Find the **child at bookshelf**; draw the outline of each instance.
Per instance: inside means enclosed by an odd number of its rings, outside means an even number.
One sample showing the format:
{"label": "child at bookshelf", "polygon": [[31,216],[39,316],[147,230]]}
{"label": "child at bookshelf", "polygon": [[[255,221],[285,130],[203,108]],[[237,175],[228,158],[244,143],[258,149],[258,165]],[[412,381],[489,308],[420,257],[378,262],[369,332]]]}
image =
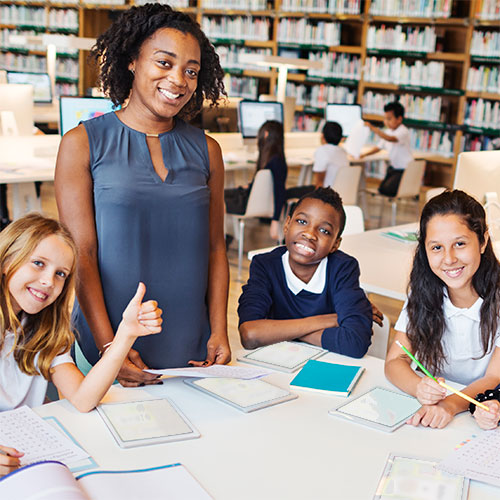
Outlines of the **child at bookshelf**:
{"label": "child at bookshelf", "polygon": [[327,122],[324,126],[322,132],[321,141],[322,145],[315,151],[313,168],[314,178],[313,176],[315,188],[333,186],[337,174],[340,169],[345,167],[349,167],[349,161],[346,153],[344,149],[338,146],[342,138],[342,126],[336,122]]}
{"label": "child at bookshelf", "polygon": [[377,146],[372,148],[360,155],[360,159],[384,149],[389,153],[390,164],[385,177],[379,187],[379,192],[384,195],[389,196],[395,196],[397,192],[403,172],[407,166],[413,159],[411,148],[409,131],[403,123],[405,108],[397,101],[388,103],[384,107],[384,123],[388,130],[384,131],[373,125],[368,122],[364,122],[373,132],[382,139]]}
{"label": "child at bookshelf", "polygon": [[[274,212],[271,223],[270,230],[270,237],[274,240],[279,240],[279,221],[282,209],[285,202],[285,184],[288,172],[284,150],[284,133],[283,126],[280,122],[273,120],[267,120],[260,128],[257,135],[258,155],[256,170],[267,169],[271,170],[273,180],[274,202]],[[232,214],[244,214],[245,212],[251,187],[251,185],[243,187],[224,189],[224,197],[227,213]]]}
{"label": "child at bookshelf", "polygon": [[270,252],[256,256],[252,261],[248,283],[244,285],[238,308],[240,337],[244,347],[250,349],[287,340],[300,340],[342,354],[359,358],[366,353],[371,341],[372,308],[359,284],[359,266],[356,260],[338,249],[345,224],[345,214],[340,196],[330,188],[318,188],[302,197],[286,220],[284,228],[286,246],[279,247]]}
{"label": "child at bookshelf", "polygon": [[[112,342],[105,346],[100,359],[85,378],[77,368],[69,352],[74,340],[70,325],[70,304],[73,292],[76,249],[74,241],[68,231],[57,221],[38,214],[30,214],[10,224],[0,235],[0,264],[2,273],[0,306],[0,411],[12,409],[25,405],[36,406],[43,404],[49,379],[53,382],[61,395],[69,400],[79,411],[88,412],[96,406],[114,381],[123,361],[137,337],[161,332],[161,311],[154,300],[142,302],[146,290],[144,284],[140,283],[135,294],[124,311],[122,319]],[[0,474],[5,474],[19,466],[19,458],[24,454],[12,448],[0,446]]]}
{"label": "child at bookshelf", "polygon": [[[461,190],[445,192],[428,201],[421,214],[418,244],[410,277],[408,299],[395,326],[396,334],[395,339],[412,352],[431,373],[467,386],[462,392],[472,397],[500,384],[500,327],[498,317],[500,306],[500,265],[495,255],[488,233],[484,209],[476,200]],[[431,378],[418,376],[410,366],[410,359],[395,342],[389,350],[385,364],[385,372],[388,379],[402,390],[416,397],[423,406],[407,423],[443,429],[458,413],[468,410],[468,402],[454,394],[447,396],[446,390]],[[474,414],[481,426],[486,425],[484,415],[476,410]],[[498,422],[498,408],[490,416]]]}

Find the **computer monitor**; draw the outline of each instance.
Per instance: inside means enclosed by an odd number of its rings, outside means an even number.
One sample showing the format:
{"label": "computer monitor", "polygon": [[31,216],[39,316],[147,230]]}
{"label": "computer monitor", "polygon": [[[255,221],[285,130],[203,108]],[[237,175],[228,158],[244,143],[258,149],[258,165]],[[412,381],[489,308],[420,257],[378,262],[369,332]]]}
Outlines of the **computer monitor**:
{"label": "computer monitor", "polygon": [[454,178],[453,189],[461,189],[477,199],[483,205],[485,201],[485,193],[490,192],[496,192],[500,201],[500,151],[481,151],[477,152],[463,152],[459,154]]}
{"label": "computer monitor", "polygon": [[325,116],[327,122],[333,121],[339,123],[342,127],[344,137],[348,137],[354,125],[362,119],[362,109],[360,104],[327,104]]}
{"label": "computer monitor", "polygon": [[78,125],[82,121],[88,120],[102,115],[115,110],[112,102],[109,98],[91,97],[80,97],[60,96],[60,133],[63,135],[70,130]]}
{"label": "computer monitor", "polygon": [[51,84],[49,76],[47,73],[9,72],[7,74],[7,82],[13,84],[31,84],[33,87],[33,97],[34,103],[52,103],[52,95]]}
{"label": "computer monitor", "polygon": [[33,86],[24,84],[0,84],[0,111],[9,111],[13,113],[15,119],[17,131],[20,135],[28,136],[33,134],[34,122]]}
{"label": "computer monitor", "polygon": [[244,100],[239,103],[239,123],[241,133],[244,139],[252,138],[256,138],[259,130],[262,124],[269,120],[275,120],[283,123],[283,107],[281,102],[268,102],[246,101]]}

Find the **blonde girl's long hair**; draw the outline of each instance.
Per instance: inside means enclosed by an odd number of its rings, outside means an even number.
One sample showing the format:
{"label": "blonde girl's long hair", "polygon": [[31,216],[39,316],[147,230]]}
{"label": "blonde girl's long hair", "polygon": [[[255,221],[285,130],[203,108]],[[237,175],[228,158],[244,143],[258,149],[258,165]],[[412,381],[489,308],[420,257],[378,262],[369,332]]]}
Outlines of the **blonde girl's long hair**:
{"label": "blonde girl's long hair", "polygon": [[[15,336],[13,351],[14,357],[21,371],[28,375],[42,375],[45,379],[50,380],[50,367],[54,358],[58,355],[69,351],[74,340],[70,325],[70,302],[74,285],[76,261],[76,246],[69,232],[56,220],[34,213],[16,220],[0,233],[0,265],[2,275],[0,285],[0,350],[3,345],[6,331],[12,331]],[[60,294],[54,302],[34,315],[27,314],[23,324],[14,312],[9,289],[9,282],[16,271],[27,262],[41,241],[52,235],[57,236],[71,248],[74,256],[73,265]]]}

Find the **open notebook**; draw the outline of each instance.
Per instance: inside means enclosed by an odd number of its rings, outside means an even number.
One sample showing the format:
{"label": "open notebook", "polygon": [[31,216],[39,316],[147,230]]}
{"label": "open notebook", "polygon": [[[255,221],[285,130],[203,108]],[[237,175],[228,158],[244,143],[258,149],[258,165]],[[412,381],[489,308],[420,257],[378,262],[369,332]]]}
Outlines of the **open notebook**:
{"label": "open notebook", "polygon": [[23,467],[0,479],[0,498],[14,500],[99,500],[109,500],[115,498],[122,500],[151,499],[157,498],[160,491],[162,499],[189,500],[210,500],[210,496],[187,470],[184,466],[178,463],[145,469],[124,471],[106,471],[98,470],[81,474],[75,478],[68,468],[64,464],[54,461],[45,461]]}

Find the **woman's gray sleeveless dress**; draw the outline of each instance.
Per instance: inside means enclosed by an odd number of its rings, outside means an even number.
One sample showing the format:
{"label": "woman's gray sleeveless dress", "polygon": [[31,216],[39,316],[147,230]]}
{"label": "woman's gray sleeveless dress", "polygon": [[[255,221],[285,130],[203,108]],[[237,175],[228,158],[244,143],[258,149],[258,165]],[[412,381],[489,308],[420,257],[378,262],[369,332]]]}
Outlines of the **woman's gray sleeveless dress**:
{"label": "woman's gray sleeveless dress", "polygon": [[[173,129],[159,136],[168,177],[163,181],[155,172],[144,134],[127,127],[114,112],[83,122],[89,139],[91,173],[93,181],[95,220],[98,242],[98,261],[106,308],[115,333],[123,311],[135,293],[139,281],[144,282],[147,288],[145,300],[155,299],[163,311],[162,333],[138,338],[134,345],[147,365],[152,368],[186,366],[189,360],[205,360],[206,346],[210,333],[206,300],[209,253],[209,158],[204,132],[177,119]],[[77,301],[72,314],[82,351],[92,365],[98,360],[98,352],[91,332]]]}

